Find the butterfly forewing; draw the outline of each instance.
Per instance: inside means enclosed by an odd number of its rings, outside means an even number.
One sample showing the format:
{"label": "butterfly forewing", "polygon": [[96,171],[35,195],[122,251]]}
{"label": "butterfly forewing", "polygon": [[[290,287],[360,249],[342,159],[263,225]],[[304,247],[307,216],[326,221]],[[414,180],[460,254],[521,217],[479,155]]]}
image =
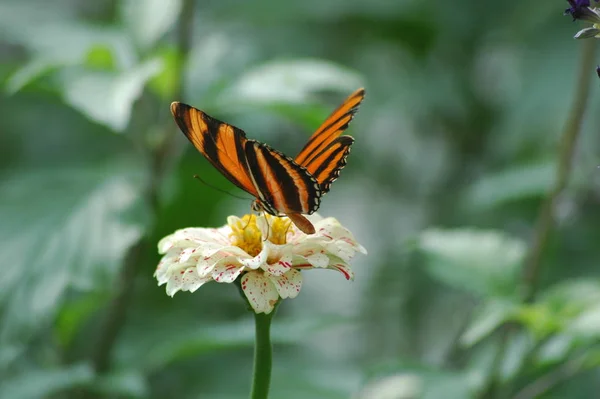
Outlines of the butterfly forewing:
{"label": "butterfly forewing", "polygon": [[307,143],[298,154],[294,160],[301,165],[307,165],[312,159],[329,145],[347,129],[348,125],[357,111],[359,106],[363,99],[366,91],[362,88],[357,90],[346,99],[321,125],[309,139]]}
{"label": "butterfly forewing", "polygon": [[240,129],[213,118],[198,109],[182,103],[175,102],[170,105],[175,120],[183,133],[208,160],[217,169],[234,184],[256,197],[258,194],[247,169],[244,147],[247,140],[244,132]]}
{"label": "butterfly forewing", "polygon": [[248,168],[251,172],[253,180],[258,192],[258,198],[278,212],[282,214],[297,213],[310,214],[317,210],[320,204],[321,190],[318,182],[305,168],[300,166],[290,158],[266,145],[249,139],[245,145]]}

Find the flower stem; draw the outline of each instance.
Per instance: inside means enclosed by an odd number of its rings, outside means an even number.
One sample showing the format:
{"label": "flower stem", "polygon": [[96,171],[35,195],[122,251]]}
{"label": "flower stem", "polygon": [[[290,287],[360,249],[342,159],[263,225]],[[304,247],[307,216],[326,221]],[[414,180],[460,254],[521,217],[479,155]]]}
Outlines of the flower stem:
{"label": "flower stem", "polygon": [[532,244],[528,253],[523,273],[524,291],[524,297],[526,301],[531,301],[535,295],[541,267],[543,251],[555,223],[554,218],[554,210],[557,201],[567,186],[571,171],[575,148],[587,103],[591,84],[591,79],[594,74],[594,58],[595,40],[584,40],[581,49],[581,56],[575,93],[569,116],[564,127],[559,150],[559,157],[554,186],[542,205],[540,209],[533,234]]}
{"label": "flower stem", "polygon": [[270,329],[272,318],[276,310],[275,308],[270,314],[255,313],[255,339],[253,377],[250,399],[267,399],[269,391],[272,366],[272,347],[270,339]]}

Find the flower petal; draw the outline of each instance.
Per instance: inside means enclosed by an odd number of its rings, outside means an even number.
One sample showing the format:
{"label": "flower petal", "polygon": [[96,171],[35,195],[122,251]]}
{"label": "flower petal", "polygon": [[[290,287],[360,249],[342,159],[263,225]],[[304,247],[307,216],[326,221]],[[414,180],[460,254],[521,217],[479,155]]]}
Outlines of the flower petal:
{"label": "flower petal", "polygon": [[162,257],[155,271],[154,276],[157,278],[159,286],[167,282],[170,276],[169,271],[175,260],[178,256],[178,252],[172,251]]}
{"label": "flower petal", "polygon": [[203,278],[198,275],[195,267],[188,267],[183,269],[176,273],[173,273],[167,282],[166,291],[168,295],[173,296],[176,292],[181,291],[188,291],[193,292],[205,283],[211,280],[210,278]]}
{"label": "flower petal", "polygon": [[347,280],[354,280],[354,274],[349,265],[344,262],[339,261],[341,262],[336,262],[329,265],[329,268],[336,270],[342,273]]}
{"label": "flower petal", "polygon": [[176,247],[182,248],[189,247],[196,247],[204,243],[217,243],[223,245],[225,245],[229,243],[228,233],[231,231],[229,226],[224,226],[218,229],[212,228],[189,228],[177,230],[172,234],[161,239],[158,244],[158,249],[160,254],[164,254],[170,249]]}
{"label": "flower petal", "polygon": [[264,273],[256,271],[252,271],[244,274],[241,280],[241,286],[250,304],[256,313],[263,313],[267,314],[271,313],[279,297],[276,287]]}
{"label": "flower petal", "polygon": [[261,268],[266,271],[270,274],[276,276],[281,276],[289,271],[292,267],[292,260],[293,256],[292,253],[288,253],[283,256],[277,261],[271,264],[265,263]]}
{"label": "flower petal", "polygon": [[218,262],[214,267],[211,274],[214,281],[221,283],[232,283],[239,275],[244,269],[244,266],[240,264],[239,259],[235,257],[227,257]]}
{"label": "flower petal", "polygon": [[263,248],[259,254],[253,258],[247,259],[240,259],[240,262],[245,266],[253,270],[257,269],[266,263],[269,254],[269,250],[267,245],[263,245]]}
{"label": "flower petal", "polygon": [[198,251],[198,247],[187,247],[189,248],[185,248],[181,251],[177,260],[177,262],[184,263],[188,261],[192,255],[193,255]]}
{"label": "flower petal", "polygon": [[225,246],[227,247],[222,247],[216,250],[211,250],[204,252],[204,256],[199,258],[197,264],[199,276],[206,276],[212,272],[215,266],[221,261],[226,258],[235,257],[239,259],[249,258],[250,256],[244,251],[238,247],[232,246]]}
{"label": "flower petal", "polygon": [[337,241],[325,244],[324,246],[329,253],[334,255],[342,259],[346,262],[350,261],[356,253],[355,247],[345,241],[337,240]]}
{"label": "flower petal", "polygon": [[317,268],[326,268],[329,263],[329,257],[323,253],[319,252],[312,254],[308,256],[306,256],[307,261],[313,266]]}
{"label": "flower petal", "polygon": [[361,252],[366,251],[356,240],[350,231],[340,224],[338,220],[334,218],[330,217],[322,220],[314,227],[317,229],[317,235],[328,238],[331,240],[340,240],[345,241],[353,247],[355,247],[357,251]]}
{"label": "flower petal", "polygon": [[302,284],[303,279],[300,271],[292,269],[283,275],[279,276],[268,276],[273,283],[278,293],[281,298],[295,298],[299,294]]}

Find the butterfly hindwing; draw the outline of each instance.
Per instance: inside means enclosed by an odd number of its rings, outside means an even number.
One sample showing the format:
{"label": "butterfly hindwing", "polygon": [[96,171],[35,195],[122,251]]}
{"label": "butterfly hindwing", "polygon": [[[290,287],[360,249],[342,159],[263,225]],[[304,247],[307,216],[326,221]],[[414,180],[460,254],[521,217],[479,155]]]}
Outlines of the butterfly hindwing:
{"label": "butterfly hindwing", "polygon": [[305,168],[299,165],[290,158],[263,143],[259,143],[253,140],[248,140],[245,146],[248,165],[258,192],[258,197],[264,203],[271,206],[273,210],[280,214],[298,213],[303,214],[311,214],[319,208],[321,192],[319,183]]}
{"label": "butterfly hindwing", "polygon": [[301,165],[305,165],[309,163],[314,156],[319,153],[344,132],[348,126],[363,99],[366,91],[362,88],[357,90],[348,97],[345,100],[335,111],[334,110],[309,139],[307,143],[297,155],[295,161]]}
{"label": "butterfly hindwing", "polygon": [[296,157],[295,161],[306,168],[319,182],[323,194],[329,191],[331,183],[338,177],[341,170],[346,164],[346,159],[354,139],[349,136],[342,136],[365,96],[365,90],[361,88],[349,96],[325,121],[316,131]]}
{"label": "butterfly hindwing", "polygon": [[320,184],[321,190],[323,194],[329,191],[332,182],[338,178],[341,170],[346,164],[346,160],[354,140],[351,136],[344,135],[337,138],[318,154],[312,157],[310,162],[306,167],[309,172],[315,177]]}
{"label": "butterfly hindwing", "polygon": [[236,127],[220,121],[191,106],[174,101],[171,105],[171,110],[175,120],[183,133],[206,158],[216,168],[227,178],[237,186],[256,197],[258,193],[247,168],[244,146],[247,141],[244,131]]}

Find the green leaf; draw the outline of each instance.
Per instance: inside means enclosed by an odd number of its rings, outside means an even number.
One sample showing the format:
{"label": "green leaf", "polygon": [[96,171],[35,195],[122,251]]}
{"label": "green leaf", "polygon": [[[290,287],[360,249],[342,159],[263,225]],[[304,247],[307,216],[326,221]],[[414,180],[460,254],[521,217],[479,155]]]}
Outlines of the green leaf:
{"label": "green leaf", "polygon": [[166,47],[158,50],[155,54],[162,62],[163,67],[160,73],[156,74],[148,83],[149,87],[162,98],[167,101],[173,101],[175,93],[181,79],[180,72],[181,57],[176,49],[172,47]]}
{"label": "green leaf", "polygon": [[558,314],[553,312],[546,304],[539,303],[522,305],[518,311],[516,317],[517,320],[524,324],[535,337],[539,339],[542,339],[555,332],[560,330],[563,319]]}
{"label": "green leaf", "polygon": [[474,207],[479,210],[491,209],[510,201],[515,201],[542,196],[548,192],[554,183],[556,166],[555,160],[552,159],[524,165],[512,166],[506,169],[496,173],[488,174],[475,183],[467,190],[465,200],[468,207]]}
{"label": "green leaf", "polygon": [[474,345],[492,333],[497,328],[505,322],[513,317],[518,306],[517,303],[502,300],[492,299],[484,304],[477,312],[470,324],[462,335],[460,339],[461,344],[468,347]]}
{"label": "green leaf", "polygon": [[151,48],[175,23],[181,10],[182,4],[182,0],[171,0],[167,1],[157,0],[126,0],[121,3],[121,17],[126,28],[138,46],[143,49]]}
{"label": "green leaf", "polygon": [[162,63],[157,59],[152,59],[141,64],[132,69],[125,72],[110,72],[70,69],[64,72],[62,78],[63,89],[65,100],[72,106],[85,114],[91,119],[107,126],[117,132],[122,132],[128,126],[134,101],[140,96],[147,81],[161,71]]}
{"label": "green leaf", "polygon": [[[151,371],[159,369],[170,363],[218,351],[226,350],[237,348],[252,347],[254,340],[254,322],[250,319],[245,319],[238,322],[220,323],[209,326],[203,324],[199,326],[197,322],[190,320],[185,323],[180,320],[185,316],[173,313],[168,319],[162,318],[159,322],[151,319],[146,321],[147,325],[142,329],[146,333],[142,336],[138,336],[119,351],[121,357],[120,364],[130,368],[141,368]],[[301,318],[285,323],[274,323],[272,330],[272,339],[275,344],[295,344],[312,333],[337,325],[343,321],[348,322],[345,318],[330,318],[326,320],[320,319],[308,319]],[[169,336],[170,340],[161,340],[165,336]]]}
{"label": "green leaf", "polygon": [[518,309],[517,319],[527,326],[529,330],[539,338],[543,338],[556,333],[566,333],[575,337],[588,338],[597,334],[598,303],[600,303],[600,282],[587,279],[578,279],[560,283],[542,292],[535,303],[523,305]]}
{"label": "green leaf", "polygon": [[428,270],[433,276],[450,285],[477,295],[488,296],[513,297],[516,295],[517,281],[521,263],[525,254],[526,247],[524,242],[498,231],[488,231],[464,228],[452,230],[445,230],[432,228],[422,232],[419,238],[419,246],[424,253]]}
{"label": "green leaf", "polygon": [[[122,69],[130,68],[137,62],[137,58],[128,39],[122,30],[107,26],[99,26],[66,19],[62,16],[55,19],[37,15],[27,16],[31,14],[15,10],[15,15],[11,18],[10,24],[14,24],[17,30],[13,40],[26,48],[30,53],[33,60],[42,59],[57,67],[79,65],[83,64],[90,51],[99,46],[103,47],[109,50],[114,60],[115,65]],[[44,7],[36,7],[44,10],[42,14],[51,15],[50,11]],[[25,32],[22,28],[23,24],[30,26]],[[30,19],[42,19],[33,24]],[[2,16],[0,16],[0,30],[2,27]],[[2,13],[2,8],[6,5],[0,5],[0,13]],[[6,30],[12,31],[13,27]]]}
{"label": "green leaf", "polygon": [[110,48],[105,45],[93,45],[90,49],[86,55],[85,62],[84,60],[85,65],[93,69],[97,69],[112,70],[116,69],[116,65],[113,53]]}
{"label": "green leaf", "polygon": [[99,295],[95,292],[88,295],[84,295],[77,299],[71,300],[61,307],[55,325],[56,334],[59,342],[63,347],[68,347],[72,340],[76,336],[80,326],[104,304],[106,300],[106,295]]}
{"label": "green leaf", "polygon": [[440,398],[453,399],[463,399],[474,398],[473,387],[468,375],[464,373],[440,372],[428,374],[424,381],[425,391],[422,397],[424,399],[436,399]]}
{"label": "green leaf", "polygon": [[554,312],[563,312],[565,316],[573,317],[579,315],[582,311],[600,303],[600,283],[597,279],[585,278],[573,279],[559,283],[545,290],[541,293],[537,302],[545,304]]}
{"label": "green leaf", "polygon": [[136,182],[136,167],[112,158],[107,164],[68,167],[57,169],[16,171],[4,178],[0,190],[0,196],[3,200],[0,210],[0,251],[4,257],[3,277],[0,281],[0,304],[3,311],[3,322],[0,328],[0,340],[26,343],[28,336],[40,326],[49,322],[67,289],[90,290],[100,287],[108,288],[128,248],[141,237],[145,206],[140,206],[140,186]]}
{"label": "green leaf", "polygon": [[146,376],[138,370],[125,370],[121,369],[111,371],[109,374],[101,376],[94,384],[95,390],[101,392],[107,397],[116,397],[114,396],[133,398],[145,398],[149,397],[149,387],[147,381]]}
{"label": "green leaf", "polygon": [[51,397],[65,390],[92,382],[94,375],[93,371],[89,365],[85,364],[79,364],[68,367],[42,370],[29,370],[13,377],[0,383],[0,397],[4,398],[19,399],[34,399]]}
{"label": "green leaf", "polygon": [[55,67],[55,63],[53,61],[43,58],[36,58],[31,61],[26,63],[15,71],[7,80],[5,84],[6,93],[10,95],[14,94],[33,81],[37,79]]}
{"label": "green leaf", "polygon": [[600,337],[600,303],[595,305],[584,311],[578,316],[569,324],[568,331],[572,334],[579,337],[591,339]]}
{"label": "green leaf", "polygon": [[277,61],[264,64],[246,73],[221,94],[220,102],[224,104],[289,103],[304,103],[311,93],[320,90],[332,90],[350,93],[362,86],[362,79],[357,73],[334,63],[321,60],[303,59],[301,60]]}
{"label": "green leaf", "polygon": [[358,396],[359,399],[378,398],[415,398],[422,397],[423,389],[423,380],[417,375],[410,373],[400,373],[394,375],[381,378],[368,384],[361,392]]}
{"label": "green leaf", "polygon": [[508,338],[501,357],[503,357],[500,369],[500,373],[502,381],[509,381],[517,376],[527,358],[528,354],[533,350],[535,342],[531,338],[529,334],[525,331],[515,331],[510,334]]}
{"label": "green leaf", "polygon": [[542,366],[546,366],[550,364],[556,364],[565,360],[574,346],[574,338],[572,335],[564,333],[559,333],[550,337],[544,342],[536,352],[536,362]]}

